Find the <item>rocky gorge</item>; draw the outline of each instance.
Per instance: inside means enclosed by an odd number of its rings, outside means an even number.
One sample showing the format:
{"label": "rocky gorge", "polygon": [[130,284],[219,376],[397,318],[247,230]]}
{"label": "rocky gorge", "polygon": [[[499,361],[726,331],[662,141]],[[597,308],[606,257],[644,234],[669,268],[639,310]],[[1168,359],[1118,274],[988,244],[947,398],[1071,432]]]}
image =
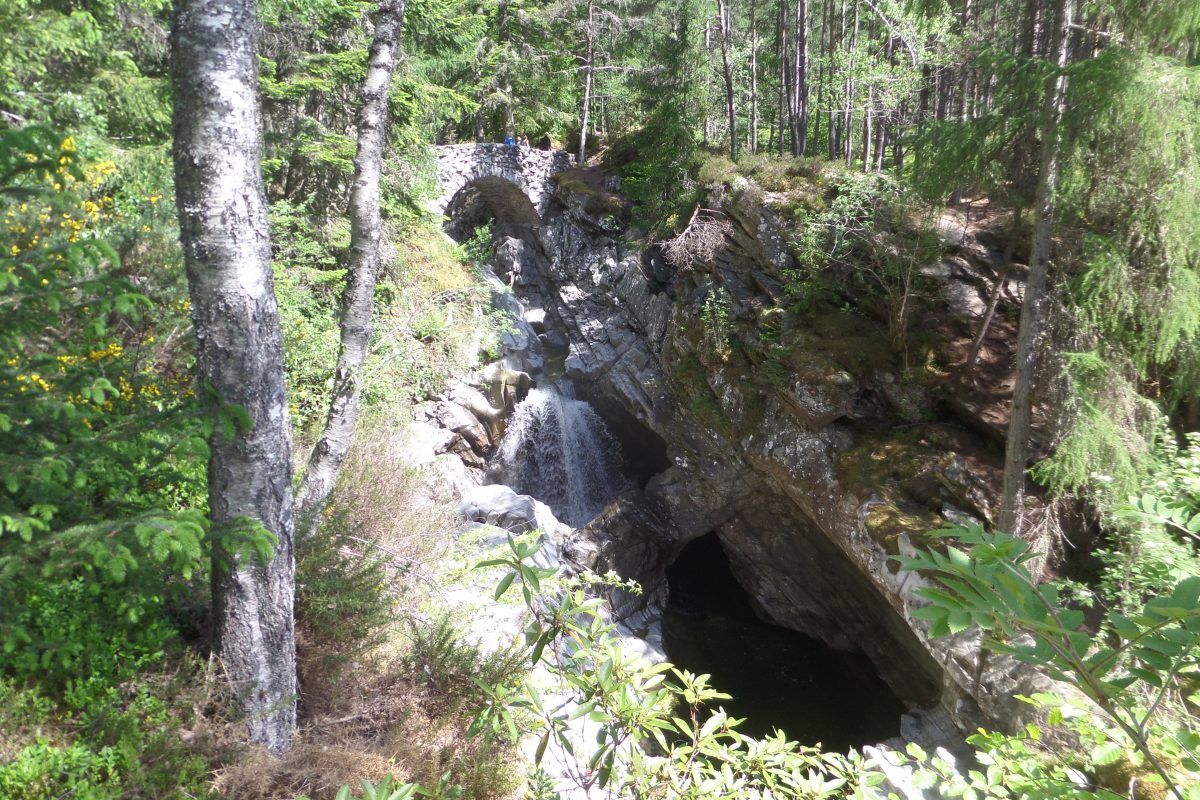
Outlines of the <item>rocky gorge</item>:
{"label": "rocky gorge", "polygon": [[[798,310],[785,285],[795,265],[785,214],[744,178],[710,188],[708,204],[720,217],[720,240],[701,258],[675,265],[629,230],[616,180],[572,169],[555,176],[556,190],[541,224],[513,217],[468,185],[455,198],[454,232],[462,236],[465,221],[493,221],[491,285],[512,321],[499,359],[422,409],[414,430],[432,452],[449,454],[461,512],[473,521],[518,531],[540,528],[549,534],[553,561],[636,580],[645,590],[638,597],[613,589],[608,599],[625,632],[644,641],[647,654],[663,657],[661,621],[669,600],[669,572],[689,543],[714,536],[757,618],[808,635],[837,650],[863,655],[907,710],[899,726],[900,739],[950,747],[978,725],[1011,729],[1028,715],[1014,695],[1036,691],[1045,679],[1008,661],[983,655],[977,633],[934,640],[911,614],[921,577],[898,571],[890,556],[910,552],[945,522],[992,521],[1001,458],[993,442],[996,421],[976,394],[913,378],[889,346],[885,322],[851,305]],[[935,331],[929,353],[952,345],[945,319],[968,328],[983,314],[989,246],[984,237],[946,236],[941,262],[921,266],[924,279],[936,292],[923,320]],[[557,467],[516,462],[539,458],[529,437],[536,424],[554,430],[555,448],[591,452],[595,460],[572,480],[594,492],[582,503],[564,498],[567,484],[538,486]]]}

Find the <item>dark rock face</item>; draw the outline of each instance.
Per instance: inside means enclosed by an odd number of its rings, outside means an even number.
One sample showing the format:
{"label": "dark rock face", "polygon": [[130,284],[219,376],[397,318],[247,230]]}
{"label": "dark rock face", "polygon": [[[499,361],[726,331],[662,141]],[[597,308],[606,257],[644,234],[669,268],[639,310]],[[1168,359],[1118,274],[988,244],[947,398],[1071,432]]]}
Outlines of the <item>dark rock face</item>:
{"label": "dark rock face", "polygon": [[[888,556],[905,552],[948,520],[991,519],[998,460],[978,434],[937,417],[938,407],[922,387],[899,384],[881,323],[841,311],[802,318],[783,309],[782,271],[791,265],[781,228],[753,191],[736,186],[709,200],[733,221],[725,243],[710,260],[681,271],[620,237],[611,217],[593,220],[578,194],[560,190],[542,226],[499,243],[501,277],[538,317],[534,335],[545,345],[566,345],[562,368],[604,416],[637,468],[639,489],[623,496],[575,536],[564,555],[577,563],[638,580],[647,591],[639,598],[619,593],[612,598],[619,613],[635,618],[665,599],[665,570],[688,541],[715,531],[761,617],[870,657],[899,695],[915,707],[937,701],[963,725],[1017,723],[1024,708],[1009,696],[1045,685],[1039,677],[1003,661],[980,659],[977,641],[968,637],[931,641],[908,612],[921,577],[897,573]],[[712,298],[720,299],[727,331],[712,323]]]}

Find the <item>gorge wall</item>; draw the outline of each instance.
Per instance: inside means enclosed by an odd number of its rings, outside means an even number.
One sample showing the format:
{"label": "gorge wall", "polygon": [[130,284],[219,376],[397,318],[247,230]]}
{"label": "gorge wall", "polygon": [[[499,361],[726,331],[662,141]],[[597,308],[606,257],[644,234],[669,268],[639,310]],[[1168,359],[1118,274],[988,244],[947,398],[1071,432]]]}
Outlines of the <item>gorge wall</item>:
{"label": "gorge wall", "polygon": [[[882,323],[850,308],[806,313],[787,306],[782,276],[792,265],[779,221],[754,192],[718,186],[709,202],[731,221],[711,256],[678,270],[627,236],[612,195],[568,172],[540,228],[498,229],[496,273],[512,290],[523,318],[521,338],[535,337],[607,420],[638,483],[570,539],[565,554],[577,564],[637,579],[647,591],[639,598],[617,594],[614,605],[631,623],[653,618],[665,595],[665,570],[688,541],[715,532],[762,618],[824,640],[835,648],[865,653],[909,707],[940,707],[964,730],[982,723],[1006,727],[1023,718],[1024,708],[1011,694],[1035,691],[1041,679],[1001,659],[985,659],[971,635],[931,641],[909,613],[921,577],[898,572],[888,556],[905,552],[948,521],[992,520],[1000,456],[985,434],[989,419],[967,420],[926,386],[902,381]],[[941,264],[929,270],[951,302],[972,289]],[[531,362],[515,347],[505,367],[537,373],[544,365],[540,352]]]}

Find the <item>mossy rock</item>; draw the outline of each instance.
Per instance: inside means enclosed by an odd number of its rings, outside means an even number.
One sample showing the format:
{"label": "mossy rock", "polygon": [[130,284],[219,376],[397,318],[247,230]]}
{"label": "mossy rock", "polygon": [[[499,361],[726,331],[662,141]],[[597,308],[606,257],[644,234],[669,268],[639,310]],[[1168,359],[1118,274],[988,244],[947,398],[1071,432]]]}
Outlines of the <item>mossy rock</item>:
{"label": "mossy rock", "polygon": [[[912,543],[918,546],[931,546],[935,540],[928,536],[930,532],[942,527],[942,521],[939,516],[921,510],[886,501],[872,503],[864,519],[865,530],[872,539],[882,546],[889,555],[899,555],[899,539],[901,535],[906,535]],[[897,566],[889,562],[889,569],[894,572]]]}
{"label": "mossy rock", "polygon": [[890,553],[896,554],[898,535],[906,533],[914,544],[934,546],[936,541],[927,534],[944,526],[945,520],[939,515],[941,504],[935,480],[930,477],[932,466],[940,454],[927,447],[921,427],[905,428],[865,439],[842,455],[836,465],[839,484],[862,498],[875,494],[883,501],[872,505],[865,521],[866,531]]}
{"label": "mossy rock", "polygon": [[595,179],[589,180],[589,175],[582,170],[575,168],[554,175],[553,179],[557,185],[556,195],[568,205],[578,205],[588,214],[597,218],[608,217],[625,218],[627,209],[621,197],[595,185]]}
{"label": "mossy rock", "polygon": [[[1169,789],[1161,777],[1145,767],[1134,764],[1127,753],[1111,763],[1098,766],[1095,771],[1097,785],[1123,796],[1130,796],[1134,800],[1166,800],[1170,795]],[[1133,790],[1130,795],[1131,785]]]}
{"label": "mossy rock", "polygon": [[888,370],[894,368],[896,358],[890,343],[886,327],[864,316],[845,311],[833,311],[812,317],[809,325],[819,338],[813,341],[810,346],[824,351],[844,368],[851,371]]}
{"label": "mossy rock", "polygon": [[932,456],[919,440],[917,434],[902,431],[876,437],[868,437],[842,455],[838,462],[838,472],[839,482],[851,489],[871,490],[915,474],[924,469]]}

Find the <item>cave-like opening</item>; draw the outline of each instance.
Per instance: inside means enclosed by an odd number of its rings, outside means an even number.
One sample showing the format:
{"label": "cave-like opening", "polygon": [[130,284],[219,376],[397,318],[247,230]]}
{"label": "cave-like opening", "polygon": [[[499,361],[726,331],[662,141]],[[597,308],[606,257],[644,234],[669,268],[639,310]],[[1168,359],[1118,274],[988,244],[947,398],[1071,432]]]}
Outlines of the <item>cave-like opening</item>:
{"label": "cave-like opening", "polygon": [[734,697],[720,704],[735,717],[745,717],[743,732],[762,737],[779,728],[790,738],[805,744],[821,743],[829,750],[841,750],[879,742],[900,733],[901,716],[907,709],[864,654],[839,651],[810,636],[765,622],[756,614],[751,598],[738,582],[717,533],[710,533],[687,544],[667,571],[669,598],[663,628],[667,654],[675,664],[697,673],[709,673],[716,688]]}

